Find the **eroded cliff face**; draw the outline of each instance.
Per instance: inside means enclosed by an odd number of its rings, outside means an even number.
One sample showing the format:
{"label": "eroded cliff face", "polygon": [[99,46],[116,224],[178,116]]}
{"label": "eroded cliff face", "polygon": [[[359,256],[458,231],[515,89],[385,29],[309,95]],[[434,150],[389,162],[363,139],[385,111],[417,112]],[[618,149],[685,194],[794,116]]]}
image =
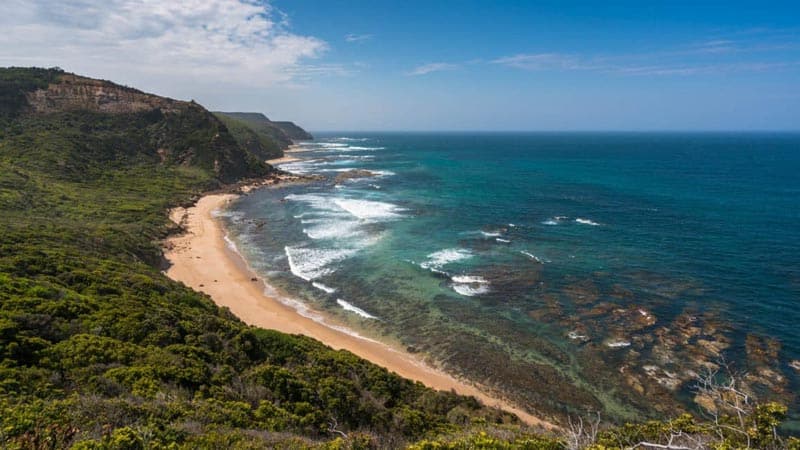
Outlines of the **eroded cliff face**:
{"label": "eroded cliff face", "polygon": [[68,111],[91,111],[116,114],[141,112],[159,109],[164,113],[174,112],[188,103],[144,93],[135,89],[114,84],[106,81],[87,78],[71,74],[63,74],[57,83],[51,83],[47,89],[39,89],[26,94],[30,112],[44,114]]}

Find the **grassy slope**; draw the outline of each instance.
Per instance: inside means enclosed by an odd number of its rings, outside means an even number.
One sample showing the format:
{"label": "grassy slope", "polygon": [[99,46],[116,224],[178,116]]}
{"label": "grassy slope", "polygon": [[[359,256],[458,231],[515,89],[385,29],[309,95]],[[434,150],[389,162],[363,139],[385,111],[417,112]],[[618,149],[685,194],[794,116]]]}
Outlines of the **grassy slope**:
{"label": "grassy slope", "polygon": [[[166,208],[186,201],[219,183],[205,156],[225,154],[234,159],[239,150],[227,133],[194,110],[169,117],[154,113],[111,115],[82,112],[35,116],[17,115],[18,108],[5,116],[0,150],[0,446],[31,448],[48,441],[60,447],[80,441],[125,449],[124,442],[159,444],[174,442],[187,448],[310,443],[339,437],[332,427],[350,434],[349,442],[367,439],[352,431],[368,432],[371,439],[393,445],[474,421],[509,421],[511,417],[480,407],[474,399],[436,392],[392,374],[346,352],[334,351],[314,340],[248,327],[204,296],[166,278],[159,271],[159,240],[173,229],[166,219]],[[195,154],[192,164],[161,161],[155,150],[166,145],[172,155]],[[260,174],[261,166],[245,167],[228,178]],[[42,87],[39,78],[15,85]],[[33,72],[14,73],[15,78],[36,78]],[[12,92],[6,81],[0,81],[0,92]],[[8,80],[8,73],[0,69],[0,80]]]}

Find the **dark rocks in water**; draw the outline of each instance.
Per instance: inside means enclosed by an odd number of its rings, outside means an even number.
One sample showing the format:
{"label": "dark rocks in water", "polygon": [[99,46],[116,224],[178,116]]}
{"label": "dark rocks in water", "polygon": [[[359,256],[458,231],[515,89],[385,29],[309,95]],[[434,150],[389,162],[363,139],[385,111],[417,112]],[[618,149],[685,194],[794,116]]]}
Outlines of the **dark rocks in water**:
{"label": "dark rocks in water", "polygon": [[368,178],[376,176],[377,174],[368,170],[360,169],[355,169],[340,173],[335,177],[334,182],[339,183],[350,179],[363,178]]}

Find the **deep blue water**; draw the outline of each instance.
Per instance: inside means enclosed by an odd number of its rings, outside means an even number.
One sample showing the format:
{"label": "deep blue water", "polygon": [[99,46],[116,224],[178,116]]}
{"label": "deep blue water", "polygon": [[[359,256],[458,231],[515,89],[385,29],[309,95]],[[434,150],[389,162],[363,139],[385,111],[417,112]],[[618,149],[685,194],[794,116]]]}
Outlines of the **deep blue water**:
{"label": "deep blue water", "polygon": [[[386,337],[432,356],[447,368],[515,393],[530,388],[517,380],[529,365],[547,366],[567,382],[587,389],[587,397],[553,399],[553,393],[524,398],[533,403],[552,400],[553,405],[598,403],[613,413],[631,415],[636,401],[618,393],[615,384],[634,388],[638,381],[647,396],[659,396],[666,379],[676,382],[664,392],[684,400],[691,399],[691,375],[713,365],[722,354],[738,368],[755,373],[765,366],[786,377],[754,388],[793,402],[798,372],[789,366],[800,354],[800,134],[557,133],[517,134],[402,133],[321,133],[315,142],[303,144],[302,161],[281,166],[286,170],[325,175],[325,181],[258,191],[236,203],[227,214],[231,236],[253,267],[296,298],[369,335]],[[334,181],[334,177],[355,168],[373,171],[374,177]],[[510,371],[484,369],[484,357],[507,362]],[[600,386],[592,377],[614,380]]]}

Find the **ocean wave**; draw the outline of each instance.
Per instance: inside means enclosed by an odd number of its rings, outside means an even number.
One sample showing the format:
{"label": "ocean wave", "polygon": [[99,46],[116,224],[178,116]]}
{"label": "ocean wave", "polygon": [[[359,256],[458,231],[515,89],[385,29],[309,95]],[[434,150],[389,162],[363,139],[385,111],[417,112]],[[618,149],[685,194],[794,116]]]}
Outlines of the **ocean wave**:
{"label": "ocean wave", "polygon": [[456,275],[451,278],[453,282],[457,283],[466,284],[474,283],[481,284],[486,284],[489,282],[484,278],[479,276],[461,275]]}
{"label": "ocean wave", "polygon": [[423,268],[432,270],[436,269],[442,273],[441,268],[447,264],[470,258],[474,255],[469,250],[458,248],[456,249],[445,249],[432,253],[427,256],[428,260],[419,264]]}
{"label": "ocean wave", "polygon": [[586,225],[595,226],[599,226],[600,224],[589,219],[581,218],[577,218],[576,217],[575,222]]}
{"label": "ocean wave", "polygon": [[332,200],[335,205],[360,219],[376,220],[383,219],[395,219],[401,217],[401,213],[404,209],[390,203],[376,201],[356,199],[336,198]]}
{"label": "ocean wave", "polygon": [[346,327],[335,325],[328,323],[322,315],[313,311],[305,303],[281,294],[274,289],[271,285],[265,283],[264,294],[268,297],[276,299],[283,304],[295,310],[298,314],[326,327],[343,333],[358,339],[374,343],[381,343],[377,341],[364,336]]}
{"label": "ocean wave", "polygon": [[330,266],[334,263],[341,261],[351,256],[359,250],[355,249],[324,249],[304,247],[297,247],[285,246],[284,248],[289,264],[291,272],[296,276],[307,281],[311,281],[317,278],[333,273],[336,269]]}
{"label": "ocean wave", "polygon": [[312,282],[312,286],[313,286],[329,294],[335,293],[337,289],[335,288],[330,287],[323,284],[315,281],[316,282]]}
{"label": "ocean wave", "polygon": [[630,341],[620,340],[613,340],[606,342],[606,346],[610,348],[621,348],[628,347],[632,344],[631,343]]}
{"label": "ocean wave", "polygon": [[223,238],[226,243],[227,247],[231,250],[236,253],[240,253],[234,241],[230,239],[228,235],[227,234],[223,236]]}
{"label": "ocean wave", "polygon": [[337,304],[339,304],[343,309],[347,311],[352,312],[362,317],[370,319],[378,319],[378,317],[368,313],[362,309],[355,306],[350,303],[345,301],[341,299],[337,299]]}
{"label": "ocean wave", "polygon": [[558,221],[557,221],[553,219],[549,219],[542,222],[543,225],[553,226],[558,225]]}
{"label": "ocean wave", "polygon": [[495,239],[497,241],[495,242],[504,243],[510,243],[511,241],[511,240],[500,238],[499,237]]}
{"label": "ocean wave", "polygon": [[502,236],[502,233],[498,232],[494,232],[480,231],[481,234],[486,237],[497,237]]}
{"label": "ocean wave", "polygon": [[330,139],[331,140],[337,141],[354,142],[363,142],[369,140],[369,138],[362,138],[342,137],[335,137]]}
{"label": "ocean wave", "polygon": [[470,297],[482,294],[489,292],[489,287],[483,284],[468,284],[454,283],[452,287],[454,291],[461,295]]}
{"label": "ocean wave", "polygon": [[359,229],[359,223],[354,221],[340,220],[327,220],[321,219],[317,225],[302,230],[309,238],[317,240],[340,239],[361,236],[365,233]]}
{"label": "ocean wave", "polygon": [[341,143],[325,142],[320,142],[318,145],[323,148],[344,148],[348,147],[348,144]]}
{"label": "ocean wave", "polygon": [[288,201],[302,202],[317,210],[328,212],[337,212],[342,210],[336,206],[330,197],[316,194],[290,194],[283,198]]}
{"label": "ocean wave", "polygon": [[520,253],[530,258],[538,263],[543,264],[545,263],[540,258],[533,254],[526,251],[520,251]]}
{"label": "ocean wave", "polygon": [[359,151],[367,151],[382,150],[386,148],[384,147],[377,147],[357,146],[348,146],[347,148],[348,150]]}

